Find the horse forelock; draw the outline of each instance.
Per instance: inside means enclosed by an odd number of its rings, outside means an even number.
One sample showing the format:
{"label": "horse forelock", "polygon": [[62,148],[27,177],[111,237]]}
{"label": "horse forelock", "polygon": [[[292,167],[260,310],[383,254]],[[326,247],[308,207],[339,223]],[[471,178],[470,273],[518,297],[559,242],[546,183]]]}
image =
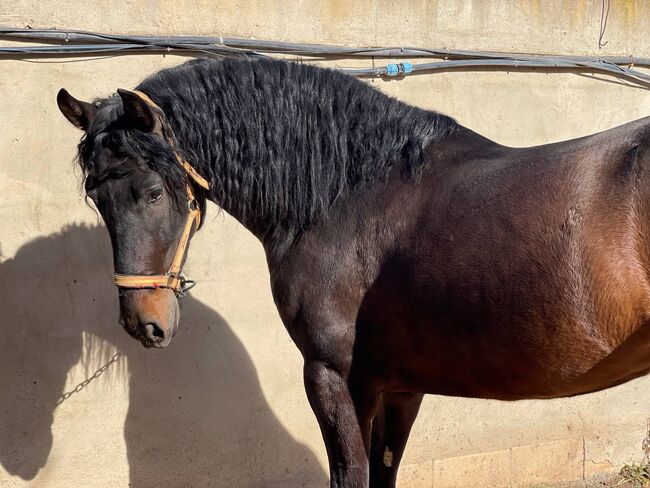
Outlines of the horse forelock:
{"label": "horse forelock", "polygon": [[[167,190],[178,208],[186,201],[187,196],[186,192],[187,176],[180,166],[172,150],[168,144],[155,135],[145,133],[125,127],[121,120],[123,108],[120,97],[115,95],[107,98],[95,100],[98,111],[89,129],[80,142],[78,148],[77,161],[83,173],[84,186],[94,186],[95,182],[102,181],[109,173],[119,171],[126,161],[136,162],[147,166],[161,175]],[[205,195],[197,190],[196,195],[202,210],[205,206]]]}

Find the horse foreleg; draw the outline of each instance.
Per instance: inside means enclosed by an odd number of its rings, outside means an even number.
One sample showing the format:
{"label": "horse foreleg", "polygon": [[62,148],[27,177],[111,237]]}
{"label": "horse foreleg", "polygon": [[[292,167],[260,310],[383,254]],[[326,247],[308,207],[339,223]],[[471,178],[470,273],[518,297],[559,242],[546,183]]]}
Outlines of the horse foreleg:
{"label": "horse foreleg", "polygon": [[306,362],[304,369],[305,387],[310,404],[318,420],[327,449],[330,471],[330,488],[367,488],[369,481],[368,457],[364,441],[370,439],[370,420],[374,411],[370,405],[374,404],[368,396],[358,401],[356,394],[353,401],[346,379],[339,373],[322,362]]}
{"label": "horse foreleg", "polygon": [[390,393],[386,392],[381,395],[375,416],[372,422],[372,428],[370,462],[370,488],[394,488],[396,481],[399,465],[413,424],[417,416],[423,396],[422,394],[404,393]]}

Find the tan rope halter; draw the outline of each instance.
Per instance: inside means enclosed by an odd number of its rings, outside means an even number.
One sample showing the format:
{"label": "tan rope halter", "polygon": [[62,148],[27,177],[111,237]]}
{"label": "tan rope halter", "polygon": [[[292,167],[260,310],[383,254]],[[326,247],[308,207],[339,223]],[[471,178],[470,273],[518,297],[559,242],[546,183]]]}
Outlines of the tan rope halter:
{"label": "tan rope halter", "polygon": [[[201,212],[190,183],[186,187],[189,211],[184,228],[177,246],[175,254],[169,269],[165,274],[157,275],[129,275],[114,273],[113,278],[114,284],[120,288],[135,289],[152,288],[150,289],[167,288],[173,290],[177,297],[182,297],[195,285],[194,281],[185,279],[181,274],[183,260],[189,242],[189,238],[193,228],[198,229],[201,219]],[[200,175],[174,148],[174,152],[178,162],[192,180],[201,187],[207,190],[211,187],[207,180]],[[142,92],[134,91],[142,100],[162,114],[160,107]],[[174,141],[168,142],[174,147]]]}

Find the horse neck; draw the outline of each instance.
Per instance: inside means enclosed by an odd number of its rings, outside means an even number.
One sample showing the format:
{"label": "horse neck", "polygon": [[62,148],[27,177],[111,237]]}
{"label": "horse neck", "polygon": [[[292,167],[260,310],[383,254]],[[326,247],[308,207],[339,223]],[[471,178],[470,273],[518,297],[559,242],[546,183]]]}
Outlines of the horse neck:
{"label": "horse neck", "polygon": [[[252,153],[262,154],[269,151],[279,152],[277,147],[269,147],[266,141],[258,140],[256,146],[252,149],[246,146],[246,142],[239,138],[235,144],[239,146],[238,152],[224,156],[227,138],[231,143],[235,139],[234,134],[225,132],[223,122],[215,116],[214,126],[198,126],[182,119],[184,117],[191,118],[192,113],[180,113],[174,117],[168,117],[179,148],[194,168],[212,183],[206,197],[237,220],[269,248],[276,248],[280,243],[296,235],[301,223],[288,218],[279,218],[273,208],[273,200],[266,195],[268,202],[260,193],[266,191],[258,186],[259,175],[255,173],[261,164],[249,156]],[[287,196],[278,194],[276,199],[283,199]],[[247,155],[248,161],[242,161],[242,155]],[[281,190],[276,186],[275,191]]]}
{"label": "horse neck", "polygon": [[[176,110],[167,111],[180,148],[199,172],[210,180],[213,186],[207,197],[235,218],[270,248],[279,248],[328,212],[333,200],[339,202],[352,196],[357,189],[383,180],[394,163],[414,168],[422,164],[422,150],[430,141],[442,138],[455,128],[455,122],[443,116],[404,105],[372,90],[342,79],[343,85],[349,85],[348,102],[325,104],[299,84],[294,87],[300,95],[282,89],[290,80],[273,94],[263,93],[250,101],[241,92],[240,88],[227,85],[222,86],[224,93],[198,92],[192,101],[178,109],[180,100],[170,101]],[[346,98],[331,88],[327,96]],[[167,92],[167,97],[176,97],[175,92]],[[333,76],[318,72],[313,76]],[[282,104],[289,98],[296,103]],[[283,111],[278,107],[291,107]]]}

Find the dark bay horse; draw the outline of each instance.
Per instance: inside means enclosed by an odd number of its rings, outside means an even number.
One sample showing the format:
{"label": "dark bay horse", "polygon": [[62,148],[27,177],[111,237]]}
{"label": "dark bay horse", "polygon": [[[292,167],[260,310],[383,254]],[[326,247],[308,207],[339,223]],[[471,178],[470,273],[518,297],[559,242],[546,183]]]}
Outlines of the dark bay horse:
{"label": "dark bay horse", "polygon": [[208,198],[244,224],[263,243],[270,271],[273,296],[283,322],[303,356],[305,389],[326,441],[332,487],[393,487],[408,435],[424,393],[509,400],[571,396],[608,388],[644,374],[650,369],[649,313],[650,309],[650,196],[649,119],[640,120],[593,136],[544,146],[518,149],[501,146],[465,128],[444,115],[412,107],[384,95],[361,82],[334,71],[266,59],[235,58],[218,61],[199,59],[152,75],[133,90],[87,104],[61,90],[57,99],[61,112],[85,133],[78,150],[87,193],[99,210],[111,235],[123,327],[146,346],[166,347],[179,326],[177,296],[188,286],[179,276],[186,241],[199,226]]}

